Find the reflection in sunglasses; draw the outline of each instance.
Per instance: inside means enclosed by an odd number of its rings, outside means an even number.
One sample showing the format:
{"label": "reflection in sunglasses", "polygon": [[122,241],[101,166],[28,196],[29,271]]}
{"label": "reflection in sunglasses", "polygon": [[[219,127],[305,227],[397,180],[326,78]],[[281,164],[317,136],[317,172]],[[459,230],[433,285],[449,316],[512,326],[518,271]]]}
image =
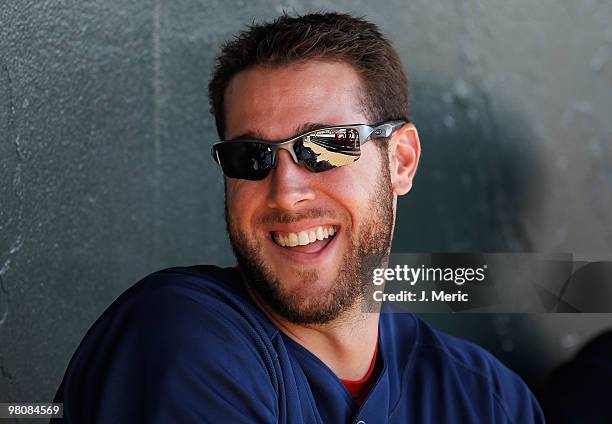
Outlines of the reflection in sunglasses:
{"label": "reflection in sunglasses", "polygon": [[317,158],[317,162],[327,161],[332,166],[340,166],[347,165],[355,161],[359,158],[359,150],[355,151],[354,148],[352,151],[339,149],[336,146],[332,152],[332,146],[327,146],[322,143],[312,142],[307,144],[305,147],[309,148],[313,151]]}

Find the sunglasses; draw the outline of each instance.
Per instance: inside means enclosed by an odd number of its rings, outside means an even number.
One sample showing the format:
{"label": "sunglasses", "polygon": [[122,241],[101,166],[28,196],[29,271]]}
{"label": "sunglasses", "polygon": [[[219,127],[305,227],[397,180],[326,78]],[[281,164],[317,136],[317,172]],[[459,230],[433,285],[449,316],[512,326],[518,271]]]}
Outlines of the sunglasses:
{"label": "sunglasses", "polygon": [[312,172],[322,172],[353,163],[359,159],[361,152],[360,147],[371,139],[388,137],[407,122],[404,121],[391,121],[373,126],[362,124],[326,127],[307,132],[280,142],[269,142],[258,140],[232,140],[215,143],[212,147],[212,157],[221,167],[225,175],[230,178],[250,180],[262,180],[278,165],[278,154],[281,149],[288,151],[295,163],[303,166]]}

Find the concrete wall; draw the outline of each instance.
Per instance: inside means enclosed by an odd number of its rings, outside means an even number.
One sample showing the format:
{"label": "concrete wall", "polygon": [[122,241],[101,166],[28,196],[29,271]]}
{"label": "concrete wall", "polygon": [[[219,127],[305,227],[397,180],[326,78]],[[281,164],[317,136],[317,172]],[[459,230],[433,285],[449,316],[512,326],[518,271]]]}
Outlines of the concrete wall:
{"label": "concrete wall", "polygon": [[[608,1],[443,1],[428,0],[369,2],[202,0],[97,1],[21,0],[0,3],[0,401],[51,401],[71,355],[90,325],[115,297],[145,274],[167,266],[200,263],[232,264],[224,227],[221,174],[209,157],[209,145],[217,139],[207,105],[206,83],[219,45],[248,22],[273,17],[283,11],[340,10],[366,16],[378,24],[397,45],[412,82],[411,109],[423,143],[423,159],[412,193],[401,200],[394,251],[551,251],[612,254],[612,119],[612,3]],[[567,358],[583,341],[612,324],[611,315],[531,316],[429,316],[437,326],[483,343],[538,387],[550,367]]]}

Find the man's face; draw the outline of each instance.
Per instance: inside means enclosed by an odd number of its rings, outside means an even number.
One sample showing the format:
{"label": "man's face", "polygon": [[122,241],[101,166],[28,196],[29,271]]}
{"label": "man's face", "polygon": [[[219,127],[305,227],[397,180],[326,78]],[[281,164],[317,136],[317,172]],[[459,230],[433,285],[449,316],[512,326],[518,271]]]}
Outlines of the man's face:
{"label": "man's face", "polygon": [[[226,216],[230,240],[243,274],[252,290],[263,303],[285,319],[298,324],[321,324],[332,321],[349,308],[371,287],[372,269],[379,266],[389,254],[393,220],[393,196],[386,153],[381,153],[372,141],[362,146],[361,158],[352,164],[315,174],[293,162],[288,152],[280,150],[277,167],[262,181],[226,179]],[[361,85],[357,73],[347,64],[335,62],[309,61],[301,64],[281,67],[257,67],[241,72],[232,79],[225,94],[226,140],[244,136],[271,141],[278,141],[297,135],[309,124],[337,125],[367,123],[358,95]],[[278,236],[290,244],[296,241],[309,244],[283,247],[279,243]],[[336,233],[320,240],[320,234],[332,230]]]}

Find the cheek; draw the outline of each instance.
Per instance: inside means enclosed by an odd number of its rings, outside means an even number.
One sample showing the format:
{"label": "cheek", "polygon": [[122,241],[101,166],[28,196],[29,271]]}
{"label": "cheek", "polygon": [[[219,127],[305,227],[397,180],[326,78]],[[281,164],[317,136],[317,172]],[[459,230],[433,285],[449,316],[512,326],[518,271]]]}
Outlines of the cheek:
{"label": "cheek", "polygon": [[383,163],[379,160],[379,152],[370,152],[374,153],[357,161],[350,175],[343,179],[338,180],[335,187],[342,187],[337,191],[343,193],[344,204],[346,204],[351,214],[356,226],[359,227],[376,215],[377,207],[387,200],[384,192],[387,188],[380,185],[390,185],[387,179],[380,173],[388,172],[388,168],[383,167]]}
{"label": "cheek", "polygon": [[346,170],[339,168],[331,172],[339,172],[334,177],[333,182],[329,180],[328,185],[333,187],[333,191],[344,197],[344,203],[352,204],[352,209],[367,209],[371,201],[375,200],[378,183],[381,177],[381,172],[388,171],[381,169],[381,165],[377,152],[368,152],[372,154],[362,156],[359,160],[347,167]]}
{"label": "cheek", "polygon": [[261,191],[252,186],[252,182],[237,180],[230,180],[228,179],[226,183],[226,202],[229,218],[236,225],[242,227],[249,223],[258,204]]}
{"label": "cheek", "polygon": [[241,215],[243,215],[246,209],[243,204],[241,206],[239,200],[241,196],[241,191],[239,183],[227,181],[226,186],[226,192],[225,190],[227,212],[230,220],[237,224],[243,221]]}
{"label": "cheek", "polygon": [[237,188],[237,184],[233,182],[230,180],[226,179],[225,190],[225,196],[228,207],[229,208],[234,205],[235,200],[237,197],[238,190]]}
{"label": "cheek", "polygon": [[372,195],[370,185],[373,180],[365,174],[342,169],[337,169],[328,173],[332,174],[325,180],[325,193],[328,200],[333,208],[338,208],[347,220],[346,224],[350,226],[350,231],[358,231],[368,210]]}

